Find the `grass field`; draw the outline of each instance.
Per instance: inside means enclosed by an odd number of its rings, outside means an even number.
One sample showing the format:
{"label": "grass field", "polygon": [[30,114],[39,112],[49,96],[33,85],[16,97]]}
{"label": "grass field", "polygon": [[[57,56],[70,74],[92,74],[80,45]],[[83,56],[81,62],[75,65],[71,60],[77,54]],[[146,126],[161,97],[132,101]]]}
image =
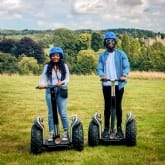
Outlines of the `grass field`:
{"label": "grass field", "polygon": [[137,146],[133,147],[121,146],[105,146],[89,147],[87,141],[88,126],[92,115],[96,112],[101,112],[103,118],[103,100],[100,83],[97,76],[77,76],[73,75],[70,77],[68,111],[70,117],[76,113],[82,119],[83,123],[85,143],[84,150],[80,152],[74,150],[70,150],[50,152],[45,152],[40,155],[34,155],[30,153],[30,133],[33,120],[36,116],[40,116],[44,118],[44,122],[46,130],[46,136],[48,136],[47,115],[47,111],[44,99],[44,90],[36,90],[35,87],[38,84],[39,76],[9,76],[5,75],[0,77],[0,155],[0,165],[7,165],[54,165],[115,165],[161,165],[165,164],[165,111],[165,79],[142,79],[128,78],[128,84],[125,89],[123,104],[123,130],[125,123],[126,113],[130,111],[135,114],[137,123]]}

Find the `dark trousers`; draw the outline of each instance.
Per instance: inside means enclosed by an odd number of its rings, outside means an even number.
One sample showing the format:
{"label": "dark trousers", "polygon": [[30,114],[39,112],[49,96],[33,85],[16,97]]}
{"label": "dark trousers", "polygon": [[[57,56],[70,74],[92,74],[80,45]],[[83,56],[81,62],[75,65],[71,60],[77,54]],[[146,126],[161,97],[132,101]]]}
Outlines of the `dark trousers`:
{"label": "dark trousers", "polygon": [[[111,110],[111,86],[103,86],[104,103],[104,125],[105,127],[103,128],[107,128],[109,129],[110,120]],[[120,127],[121,127],[122,119],[122,99],[124,91],[124,88],[121,88],[119,91],[118,86],[115,86],[116,106],[116,110],[117,124],[117,128]]]}

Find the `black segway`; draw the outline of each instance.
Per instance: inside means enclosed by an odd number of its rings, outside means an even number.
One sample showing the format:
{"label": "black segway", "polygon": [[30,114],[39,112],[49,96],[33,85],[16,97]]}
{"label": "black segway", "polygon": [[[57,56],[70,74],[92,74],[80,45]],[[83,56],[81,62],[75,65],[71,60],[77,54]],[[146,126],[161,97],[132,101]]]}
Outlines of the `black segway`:
{"label": "black segway", "polygon": [[135,146],[136,144],[136,121],[134,115],[131,113],[127,113],[126,120],[125,132],[125,136],[123,138],[116,136],[115,125],[116,111],[115,92],[115,82],[121,80],[109,80],[109,79],[105,81],[111,81],[111,107],[110,128],[110,132],[109,137],[106,138],[102,137],[102,126],[101,122],[102,122],[100,113],[95,113],[92,118],[89,125],[88,132],[88,144],[91,146],[95,146],[99,144],[111,145],[114,144],[125,144],[128,146]]}
{"label": "black segway", "polygon": [[[58,118],[56,102],[55,89],[58,86],[48,86],[44,88],[49,88],[51,92],[51,97],[53,112],[53,116],[55,128],[55,132],[54,141],[50,142],[46,139],[45,138],[44,139],[45,135],[43,120],[40,116],[35,119],[31,129],[31,152],[35,154],[41,153],[46,150],[55,150],[68,149],[73,148],[79,151],[83,150],[84,145],[83,126],[81,121],[78,117],[77,115],[72,116],[72,122],[71,120],[69,139],[68,141],[62,141],[60,137],[59,129],[58,124]],[[57,144],[56,139],[57,138],[59,138],[59,142]]]}

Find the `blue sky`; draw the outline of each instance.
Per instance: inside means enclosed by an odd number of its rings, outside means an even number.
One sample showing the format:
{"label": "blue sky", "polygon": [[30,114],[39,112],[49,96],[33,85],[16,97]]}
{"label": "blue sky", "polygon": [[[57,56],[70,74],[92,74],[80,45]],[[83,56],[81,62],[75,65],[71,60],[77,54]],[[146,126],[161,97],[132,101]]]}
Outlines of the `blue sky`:
{"label": "blue sky", "polygon": [[85,29],[100,30],[114,28],[134,28],[147,30],[151,30],[157,32],[165,33],[165,0],[1,0],[0,9],[0,29],[12,29],[16,30],[29,29],[41,30],[63,28],[67,28],[72,30],[81,29]]}

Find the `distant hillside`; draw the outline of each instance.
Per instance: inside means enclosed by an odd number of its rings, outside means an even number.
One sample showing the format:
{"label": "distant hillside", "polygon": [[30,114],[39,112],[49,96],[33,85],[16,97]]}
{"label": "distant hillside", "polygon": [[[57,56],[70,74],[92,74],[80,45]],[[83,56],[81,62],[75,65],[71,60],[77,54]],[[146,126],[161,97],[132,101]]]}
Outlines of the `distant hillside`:
{"label": "distant hillside", "polygon": [[[152,38],[156,37],[156,35],[162,36],[161,37],[163,40],[165,37],[165,33],[156,33],[152,31],[139,29],[127,28],[129,29],[123,28],[119,28],[117,29],[110,29],[100,30],[96,30],[102,33],[105,33],[107,31],[112,31],[118,34],[119,35],[120,35],[126,32],[127,34],[132,36],[136,38]],[[0,29],[0,34],[1,38],[3,36],[22,35],[29,35],[40,34],[49,33],[53,33],[54,30],[30,30],[26,29],[22,30],[10,30]],[[91,33],[96,32],[95,30],[87,29],[81,29],[77,30],[73,30],[73,32],[78,33]]]}
{"label": "distant hillside", "polygon": [[5,36],[14,35],[27,35],[39,33],[44,33],[51,32],[54,30],[30,30],[26,29],[22,30],[12,30],[0,29],[0,35],[7,35]]}
{"label": "distant hillside", "polygon": [[[152,31],[147,30],[137,29],[129,28],[131,29],[127,28],[129,29],[123,28],[119,28],[117,29],[112,29],[98,30],[99,31],[103,33],[107,32],[108,31],[112,31],[119,35],[120,35],[126,32],[127,34],[136,38],[153,38],[157,36],[158,35],[160,35],[162,39],[165,38],[165,33],[156,33]],[[90,33],[95,32],[89,29],[82,29],[80,30],[76,30],[76,32],[83,33],[81,32],[86,32]]]}

